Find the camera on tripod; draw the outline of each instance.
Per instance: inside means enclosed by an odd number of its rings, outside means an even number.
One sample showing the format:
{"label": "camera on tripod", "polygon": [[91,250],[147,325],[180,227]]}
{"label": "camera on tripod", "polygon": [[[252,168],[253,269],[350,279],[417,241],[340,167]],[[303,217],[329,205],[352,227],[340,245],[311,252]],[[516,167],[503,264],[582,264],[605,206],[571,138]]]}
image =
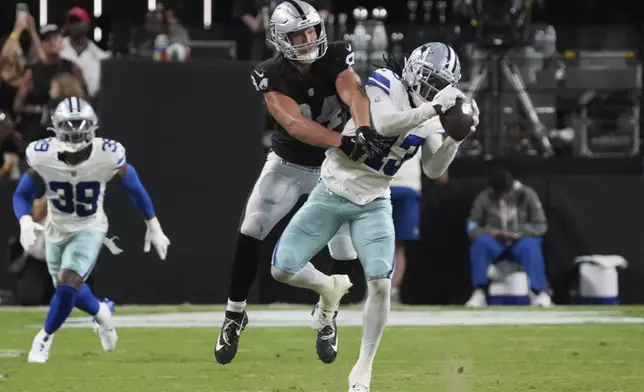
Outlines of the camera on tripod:
{"label": "camera on tripod", "polygon": [[472,5],[474,17],[472,23],[476,30],[476,37],[482,47],[488,49],[509,49],[519,46],[524,45],[528,39],[531,18],[532,4],[532,0],[474,0]]}

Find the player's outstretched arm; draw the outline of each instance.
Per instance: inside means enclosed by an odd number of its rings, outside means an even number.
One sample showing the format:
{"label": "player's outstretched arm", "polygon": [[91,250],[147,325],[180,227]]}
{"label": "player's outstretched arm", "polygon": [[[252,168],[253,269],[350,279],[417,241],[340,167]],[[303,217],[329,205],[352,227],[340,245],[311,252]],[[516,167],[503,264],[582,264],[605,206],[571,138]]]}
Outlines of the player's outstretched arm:
{"label": "player's outstretched arm", "polygon": [[120,182],[129,194],[135,206],[144,217],[147,227],[144,245],[144,252],[149,252],[152,244],[163,261],[166,257],[168,248],[170,241],[165,235],[156,216],[154,208],[149,194],[142,184],[134,167],[129,164],[124,164],[118,171],[116,176],[120,179]]}
{"label": "player's outstretched arm", "polygon": [[378,133],[384,136],[394,136],[403,135],[407,133],[412,129],[420,125],[437,114],[431,104],[422,105],[418,108],[402,111],[398,111],[394,103],[388,94],[380,88],[372,86],[367,86],[366,91],[371,103],[371,114],[374,127]]}
{"label": "player's outstretched arm", "polygon": [[34,170],[30,168],[23,175],[13,196],[13,204],[14,212],[20,224],[21,233],[20,234],[20,242],[25,250],[33,246],[36,241],[36,235],[35,230],[42,227],[35,223],[31,215],[32,211],[32,203],[40,188],[41,181],[40,177]]}
{"label": "player's outstretched arm", "polygon": [[282,125],[290,135],[303,142],[314,146],[328,148],[337,147],[341,146],[342,136],[340,133],[330,130],[314,121],[303,116],[296,101],[282,93],[275,91],[271,91],[263,94],[269,111],[276,121]]}
{"label": "player's outstretched arm", "polygon": [[456,153],[461,142],[455,140],[448,136],[443,141],[443,136],[437,132],[429,135],[422,147],[422,156],[421,160],[423,172],[429,177],[433,179],[440,177],[447,169],[456,156]]}

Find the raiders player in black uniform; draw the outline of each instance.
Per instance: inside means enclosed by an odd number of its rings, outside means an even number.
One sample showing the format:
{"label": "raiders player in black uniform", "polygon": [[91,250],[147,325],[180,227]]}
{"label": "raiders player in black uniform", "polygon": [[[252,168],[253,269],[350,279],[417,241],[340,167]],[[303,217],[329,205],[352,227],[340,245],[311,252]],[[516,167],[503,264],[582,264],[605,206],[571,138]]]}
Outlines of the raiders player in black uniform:
{"label": "raiders player in black uniform", "polygon": [[[300,0],[287,0],[276,7],[270,23],[271,42],[280,54],[258,65],[250,75],[255,88],[263,95],[269,111],[277,125],[272,140],[272,150],[247,202],[240,230],[232,273],[230,293],[224,322],[215,346],[215,359],[221,364],[227,364],[233,360],[237,351],[239,336],[249,321],[244,307],[250,288],[257,273],[261,242],[278,222],[291,210],[302,195],[310,193],[317,183],[327,147],[340,147],[347,155],[356,160],[362,155],[372,156],[382,150],[384,145],[370,125],[369,101],[361,84],[360,77],[353,71],[354,55],[350,44],[344,42],[328,44],[323,23],[317,11],[309,4]],[[328,245],[334,266],[346,269],[346,263],[358,258],[352,244],[348,227],[343,226]],[[337,355],[337,330],[334,316],[318,334],[316,348],[320,361],[332,363]],[[341,132],[350,115],[358,127],[355,137],[342,136]],[[337,316],[337,308],[324,310]]]}

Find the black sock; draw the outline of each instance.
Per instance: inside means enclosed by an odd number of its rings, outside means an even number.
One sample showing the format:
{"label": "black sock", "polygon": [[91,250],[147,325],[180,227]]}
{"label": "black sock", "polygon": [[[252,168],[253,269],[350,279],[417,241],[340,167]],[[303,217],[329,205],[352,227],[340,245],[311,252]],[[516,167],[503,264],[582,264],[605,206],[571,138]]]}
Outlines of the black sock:
{"label": "black sock", "polygon": [[357,259],[349,260],[336,260],[331,258],[328,271],[328,275],[337,275],[335,274],[343,275],[347,275],[350,277],[353,275],[356,264],[358,261]]}
{"label": "black sock", "polygon": [[229,294],[229,299],[236,302],[242,302],[246,300],[249,294],[250,289],[254,281],[257,274],[262,241],[241,233],[239,233],[238,238],[237,247],[233,264]]}
{"label": "black sock", "polygon": [[364,277],[364,272],[358,259],[348,260],[339,260],[331,259],[331,260],[327,274],[332,275],[338,274],[343,275],[348,275],[353,285],[347,294],[342,299],[341,304],[347,304],[361,302],[365,296],[366,290],[366,281]]}

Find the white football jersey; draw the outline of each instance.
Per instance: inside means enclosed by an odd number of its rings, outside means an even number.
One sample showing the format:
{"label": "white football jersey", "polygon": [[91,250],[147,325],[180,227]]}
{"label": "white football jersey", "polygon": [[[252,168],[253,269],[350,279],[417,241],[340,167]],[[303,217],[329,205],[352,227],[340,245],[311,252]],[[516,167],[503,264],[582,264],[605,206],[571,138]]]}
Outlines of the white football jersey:
{"label": "white football jersey", "polygon": [[103,208],[106,185],[126,162],[125,148],[116,141],[96,137],[93,141],[91,154],[87,160],[75,166],[71,166],[59,159],[58,149],[56,147],[57,140],[53,138],[37,140],[29,144],[26,151],[27,161],[30,167],[38,173],[43,180],[48,204],[48,217],[46,225],[46,237],[48,241],[57,242],[64,240],[71,234],[86,229],[97,229],[107,232],[108,226],[108,220]]}
{"label": "white football jersey", "polygon": [[420,151],[403,163],[394,177],[390,184],[391,186],[411,188],[420,193],[422,186],[422,182],[421,175],[422,177],[421,160],[421,153]]}
{"label": "white football jersey", "polygon": [[[424,154],[430,155],[441,145],[443,128],[437,115],[404,135],[391,138],[391,147],[375,157],[353,161],[337,148],[327,150],[325,159],[321,169],[321,178],[327,188],[339,195],[359,205],[364,205],[380,197],[390,197],[390,183],[403,163],[414,157],[422,145]],[[400,77],[390,70],[386,69],[378,69],[371,74],[366,83],[367,94],[370,99],[372,117],[377,117],[379,113],[397,111],[404,111],[412,109],[407,91]],[[344,128],[343,135],[355,135],[356,123],[351,119]],[[417,179],[420,183],[420,172]],[[417,159],[415,165],[420,166]],[[414,161],[407,164],[413,165]]]}

